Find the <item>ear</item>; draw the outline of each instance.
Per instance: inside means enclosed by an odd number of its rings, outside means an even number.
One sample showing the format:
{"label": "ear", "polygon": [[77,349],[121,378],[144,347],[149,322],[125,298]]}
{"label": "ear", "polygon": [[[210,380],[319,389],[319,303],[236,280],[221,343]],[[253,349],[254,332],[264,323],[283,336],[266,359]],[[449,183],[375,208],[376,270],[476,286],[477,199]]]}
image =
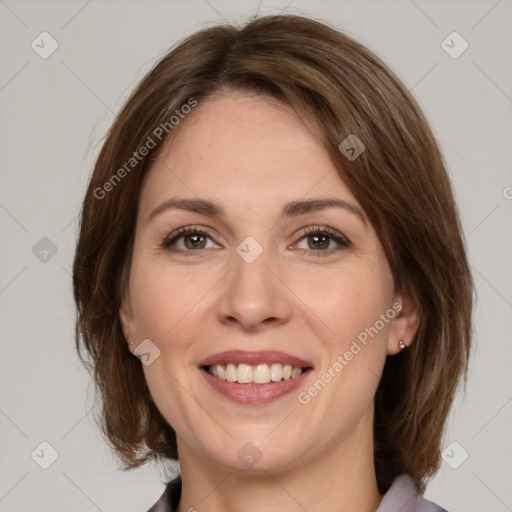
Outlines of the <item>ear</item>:
{"label": "ear", "polygon": [[119,318],[122,328],[124,336],[130,348],[133,347],[134,349],[135,338],[134,334],[135,332],[135,328],[132,309],[131,303],[127,294],[124,294],[119,310]]}
{"label": "ear", "polygon": [[401,340],[409,347],[412,343],[418,329],[420,321],[420,312],[418,302],[416,298],[411,292],[404,288],[402,292],[395,294],[392,308],[396,313],[395,317],[391,320],[388,339],[387,354],[394,355],[400,352],[399,344]]}

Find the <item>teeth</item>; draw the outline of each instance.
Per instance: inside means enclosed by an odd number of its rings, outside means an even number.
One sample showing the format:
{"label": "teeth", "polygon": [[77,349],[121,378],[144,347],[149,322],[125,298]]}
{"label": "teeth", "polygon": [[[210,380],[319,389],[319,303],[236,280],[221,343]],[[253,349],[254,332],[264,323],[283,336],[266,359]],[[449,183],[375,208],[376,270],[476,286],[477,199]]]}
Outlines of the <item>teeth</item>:
{"label": "teeth", "polygon": [[262,364],[257,366],[256,366],[253,371],[253,382],[262,384],[271,382],[270,374],[270,370],[267,364]]}
{"label": "teeth", "polygon": [[300,368],[294,368],[292,369],[291,378],[294,378],[300,376],[302,372],[302,369]]}
{"label": "teeth", "polygon": [[282,378],[283,368],[281,364],[272,364],[270,368],[271,378],[272,381],[275,382],[282,380]]}
{"label": "teeth", "polygon": [[249,383],[253,382],[253,369],[251,366],[244,364],[239,364],[238,367],[238,374],[237,381],[240,383]]}
{"label": "teeth", "polygon": [[257,384],[266,384],[272,382],[278,382],[282,380],[287,380],[298,377],[303,373],[303,369],[299,367],[293,367],[290,365],[285,365],[274,363],[269,366],[268,364],[260,364],[256,366],[247,365],[242,363],[237,365],[230,363],[226,365],[218,365],[210,366],[208,370],[210,374],[220,379],[230,382],[236,382],[244,384],[256,383]]}
{"label": "teeth", "polygon": [[[238,378],[238,373],[237,369],[234,364],[229,363],[231,364],[228,364],[225,373],[225,377],[226,381],[231,382],[236,382]],[[221,366],[216,364],[217,368],[217,372],[218,370],[218,366]]]}

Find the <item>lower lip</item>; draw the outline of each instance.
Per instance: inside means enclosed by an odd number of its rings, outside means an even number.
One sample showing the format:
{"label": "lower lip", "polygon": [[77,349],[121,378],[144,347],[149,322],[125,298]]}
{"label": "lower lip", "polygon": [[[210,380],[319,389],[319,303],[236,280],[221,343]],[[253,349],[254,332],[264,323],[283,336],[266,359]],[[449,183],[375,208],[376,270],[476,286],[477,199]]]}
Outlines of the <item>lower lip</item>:
{"label": "lower lip", "polygon": [[296,390],[303,382],[309,373],[309,369],[297,377],[266,384],[243,384],[222,380],[212,375],[202,368],[201,371],[207,381],[214,389],[227,398],[234,402],[239,404],[258,405],[269,403],[282,397]]}

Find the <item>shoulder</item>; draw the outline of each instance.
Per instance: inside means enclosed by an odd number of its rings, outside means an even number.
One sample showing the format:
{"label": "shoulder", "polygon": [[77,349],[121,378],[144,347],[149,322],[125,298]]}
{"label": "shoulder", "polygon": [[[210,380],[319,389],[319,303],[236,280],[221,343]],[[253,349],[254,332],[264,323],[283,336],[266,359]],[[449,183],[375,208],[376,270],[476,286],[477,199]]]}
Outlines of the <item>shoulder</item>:
{"label": "shoulder", "polygon": [[397,509],[403,512],[447,512],[446,510],[422,497],[417,494],[414,482],[412,478],[406,474],[402,474],[397,477],[384,497],[379,507],[376,512],[396,512]]}
{"label": "shoulder", "polygon": [[179,476],[167,484],[164,492],[159,499],[147,512],[175,512],[178,506],[181,494],[181,476]]}

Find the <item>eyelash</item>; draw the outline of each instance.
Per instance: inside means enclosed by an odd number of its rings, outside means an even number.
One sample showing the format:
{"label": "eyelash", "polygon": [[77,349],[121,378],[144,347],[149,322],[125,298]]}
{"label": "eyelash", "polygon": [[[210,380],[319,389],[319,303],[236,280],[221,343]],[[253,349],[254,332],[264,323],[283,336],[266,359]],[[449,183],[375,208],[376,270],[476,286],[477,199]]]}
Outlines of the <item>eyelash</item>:
{"label": "eyelash", "polygon": [[[322,257],[329,256],[341,250],[351,247],[351,242],[345,236],[329,227],[315,226],[309,226],[301,233],[299,241],[301,241],[309,236],[316,235],[322,235],[326,236],[338,244],[338,247],[325,250],[301,249],[307,256],[316,257]],[[195,234],[207,237],[211,239],[210,235],[202,229],[192,226],[180,228],[162,239],[161,247],[167,250],[176,253],[187,253],[192,257],[191,253],[203,251],[200,249],[196,250],[182,249],[176,249],[171,247],[180,239],[189,234]]]}

